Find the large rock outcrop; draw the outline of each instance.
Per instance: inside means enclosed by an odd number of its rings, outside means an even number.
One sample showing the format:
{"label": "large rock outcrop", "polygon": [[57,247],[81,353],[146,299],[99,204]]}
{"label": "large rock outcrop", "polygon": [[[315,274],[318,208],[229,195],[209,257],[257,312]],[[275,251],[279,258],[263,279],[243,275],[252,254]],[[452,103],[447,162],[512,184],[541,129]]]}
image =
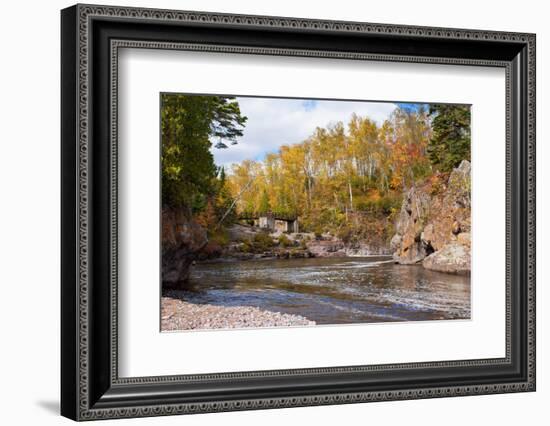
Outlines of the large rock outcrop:
{"label": "large rock outcrop", "polygon": [[428,256],[423,260],[422,265],[428,269],[443,272],[462,274],[466,274],[470,272],[471,267],[470,254],[470,250],[468,246],[463,245],[456,243],[451,243],[446,245],[441,249]]}
{"label": "large rock outcrop", "polygon": [[162,247],[162,277],[163,287],[168,288],[181,289],[185,288],[190,272],[191,265],[208,242],[206,230],[194,221],[189,219],[185,213],[181,210],[169,209],[163,209],[162,214],[162,233],[161,237]]}
{"label": "large rock outcrop", "polygon": [[396,224],[396,233],[389,244],[395,249],[394,259],[403,264],[412,264],[417,263],[426,257],[430,252],[429,246],[422,241],[422,234],[426,225],[426,221],[429,216],[430,211],[431,197],[424,189],[413,187],[406,193]]}
{"label": "large rock outcrop", "polygon": [[456,273],[467,273],[470,269],[471,193],[470,163],[463,160],[459,166],[453,170],[446,182],[441,182],[439,178],[435,182],[430,180],[423,184],[410,189],[405,196],[396,224],[396,232],[391,241],[391,246],[395,251],[393,256],[395,261],[402,264],[413,264],[421,262],[428,269],[445,272]]}

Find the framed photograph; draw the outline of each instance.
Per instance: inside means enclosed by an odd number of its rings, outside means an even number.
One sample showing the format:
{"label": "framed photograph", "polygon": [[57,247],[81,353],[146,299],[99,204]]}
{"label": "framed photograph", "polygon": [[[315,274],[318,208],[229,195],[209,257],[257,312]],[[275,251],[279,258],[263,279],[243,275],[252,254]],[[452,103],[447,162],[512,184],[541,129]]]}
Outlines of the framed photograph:
{"label": "framed photograph", "polygon": [[77,5],[61,11],[62,89],[62,340],[61,413],[69,419],[84,420],[535,391],[535,35],[517,33],[84,5]]}

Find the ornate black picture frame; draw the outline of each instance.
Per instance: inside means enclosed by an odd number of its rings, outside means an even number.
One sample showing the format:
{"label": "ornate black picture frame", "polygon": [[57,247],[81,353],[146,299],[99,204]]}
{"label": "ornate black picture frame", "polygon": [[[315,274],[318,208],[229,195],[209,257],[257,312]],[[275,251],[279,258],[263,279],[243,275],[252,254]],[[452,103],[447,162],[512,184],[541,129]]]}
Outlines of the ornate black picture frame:
{"label": "ornate black picture frame", "polygon": [[[62,337],[61,414],[75,420],[86,420],[377,401],[528,391],[535,391],[535,34],[282,18],[85,5],[76,5],[61,12],[62,88],[62,147],[62,264],[61,305]],[[351,59],[501,67],[506,70],[506,231],[506,354],[505,358],[421,363],[373,365],[175,376],[123,378],[118,377],[117,338],[117,52],[120,47],[191,50]]]}

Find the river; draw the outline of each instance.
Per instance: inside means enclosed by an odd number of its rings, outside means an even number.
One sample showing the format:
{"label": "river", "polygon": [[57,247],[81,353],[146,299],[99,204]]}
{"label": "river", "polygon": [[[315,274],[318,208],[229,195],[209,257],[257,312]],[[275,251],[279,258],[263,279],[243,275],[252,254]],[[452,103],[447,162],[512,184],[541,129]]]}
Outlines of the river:
{"label": "river", "polygon": [[196,265],[190,279],[191,286],[186,298],[190,303],[224,306],[252,306],[264,310],[299,315],[320,324],[343,324],[354,323],[462,319],[470,319],[470,277],[440,273],[427,270],[418,265],[408,266],[394,264],[389,257],[322,258],[206,263]]}

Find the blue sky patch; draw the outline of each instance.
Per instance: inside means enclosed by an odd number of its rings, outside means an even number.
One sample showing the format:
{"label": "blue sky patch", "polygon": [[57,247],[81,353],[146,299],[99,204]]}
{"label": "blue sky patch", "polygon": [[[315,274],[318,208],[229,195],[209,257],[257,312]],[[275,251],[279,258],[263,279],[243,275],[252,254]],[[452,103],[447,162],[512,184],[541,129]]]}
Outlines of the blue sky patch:
{"label": "blue sky patch", "polygon": [[311,111],[317,107],[318,102],[317,100],[313,100],[309,99],[311,100],[306,100],[302,101],[302,105],[305,111]]}
{"label": "blue sky patch", "polygon": [[426,111],[429,107],[429,104],[417,103],[396,103],[396,104],[399,108],[408,112],[418,112],[418,111],[422,106]]}

